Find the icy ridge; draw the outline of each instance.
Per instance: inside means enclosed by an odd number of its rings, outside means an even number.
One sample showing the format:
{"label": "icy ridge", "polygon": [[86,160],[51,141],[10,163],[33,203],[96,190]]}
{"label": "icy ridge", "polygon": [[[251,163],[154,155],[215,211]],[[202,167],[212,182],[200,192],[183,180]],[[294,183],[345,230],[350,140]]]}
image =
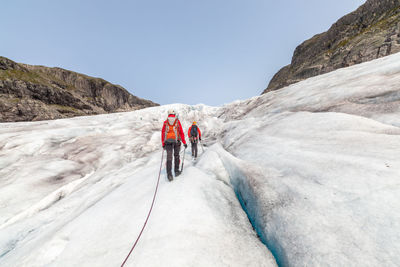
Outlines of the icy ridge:
{"label": "icy ridge", "polygon": [[[280,174],[272,173],[263,173],[257,166],[253,166],[236,158],[228,152],[220,145],[217,144],[210,148],[217,152],[223,163],[223,165],[229,176],[230,182],[240,203],[255,231],[263,244],[269,249],[278,265],[279,266],[286,266],[289,264],[285,256],[284,248],[282,248],[271,230],[266,231],[266,226],[268,223],[262,213],[260,213],[260,205],[257,190],[259,186],[258,183],[262,180],[269,179]],[[273,194],[269,194],[267,198],[270,206],[278,205],[275,202],[277,199],[272,192],[268,192]]]}

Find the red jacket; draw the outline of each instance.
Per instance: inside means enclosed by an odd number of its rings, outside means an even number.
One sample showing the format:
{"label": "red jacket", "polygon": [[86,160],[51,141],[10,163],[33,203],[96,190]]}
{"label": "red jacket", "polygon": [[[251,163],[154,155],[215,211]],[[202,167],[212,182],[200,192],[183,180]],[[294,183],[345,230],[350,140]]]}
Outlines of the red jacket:
{"label": "red jacket", "polygon": [[[198,126],[197,125],[198,136],[201,140],[201,132]],[[189,126],[188,135],[189,139],[191,137],[190,134],[193,124],[190,128]]]}
{"label": "red jacket", "polygon": [[[184,143],[182,144],[186,144],[186,143],[183,130],[180,121],[177,119],[176,118],[177,122],[178,138],[178,140],[180,140]],[[168,123],[168,119],[164,121],[163,125],[162,132],[161,136],[162,144],[164,147],[166,135],[166,126]],[[167,117],[174,117],[176,116],[172,114]]]}

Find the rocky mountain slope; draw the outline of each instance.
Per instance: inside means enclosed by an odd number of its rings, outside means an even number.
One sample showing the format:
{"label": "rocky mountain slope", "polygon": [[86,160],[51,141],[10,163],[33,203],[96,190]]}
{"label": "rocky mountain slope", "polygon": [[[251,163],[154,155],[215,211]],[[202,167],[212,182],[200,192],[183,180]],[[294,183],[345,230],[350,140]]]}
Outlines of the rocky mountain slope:
{"label": "rocky mountain slope", "polygon": [[43,120],[64,118],[85,115],[90,115],[135,110],[151,106],[159,105],[150,101],[142,99],[132,95],[121,86],[112,84],[102,79],[92,77],[59,68],[52,68],[41,66],[33,66],[25,64],[20,64],[6,58],[0,56],[0,122],[29,121]]}
{"label": "rocky mountain slope", "polygon": [[341,18],[326,32],[319,34],[304,42],[295,49],[291,64],[284,67],[277,73],[276,73],[263,93],[279,89],[302,80],[341,68],[368,61],[395,53],[400,51],[400,0],[369,0],[355,11]]}

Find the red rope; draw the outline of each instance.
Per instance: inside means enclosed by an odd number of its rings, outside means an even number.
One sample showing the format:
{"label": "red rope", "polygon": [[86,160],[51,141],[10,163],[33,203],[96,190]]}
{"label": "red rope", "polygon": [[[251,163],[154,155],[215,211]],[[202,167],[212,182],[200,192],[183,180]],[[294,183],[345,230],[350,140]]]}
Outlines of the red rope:
{"label": "red rope", "polygon": [[136,240],[129,253],[126,257],[124,261],[121,266],[122,267],[124,266],[128,259],[138,242],[145,228],[153,208],[154,204],[158,189],[160,178],[162,166],[163,158],[164,154],[164,150],[163,149],[161,163],[156,187],[152,202],[150,209],[144,224],[141,230],[139,235]]}

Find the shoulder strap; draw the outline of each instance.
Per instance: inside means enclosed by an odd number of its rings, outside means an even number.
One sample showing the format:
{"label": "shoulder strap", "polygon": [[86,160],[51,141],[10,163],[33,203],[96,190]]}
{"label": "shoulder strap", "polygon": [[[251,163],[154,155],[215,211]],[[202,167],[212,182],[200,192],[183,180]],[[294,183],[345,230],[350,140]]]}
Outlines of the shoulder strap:
{"label": "shoulder strap", "polygon": [[179,119],[175,118],[174,122],[175,123],[171,124],[170,123],[169,117],[170,118],[169,116],[166,121],[167,124],[171,126],[175,126],[178,120]]}

